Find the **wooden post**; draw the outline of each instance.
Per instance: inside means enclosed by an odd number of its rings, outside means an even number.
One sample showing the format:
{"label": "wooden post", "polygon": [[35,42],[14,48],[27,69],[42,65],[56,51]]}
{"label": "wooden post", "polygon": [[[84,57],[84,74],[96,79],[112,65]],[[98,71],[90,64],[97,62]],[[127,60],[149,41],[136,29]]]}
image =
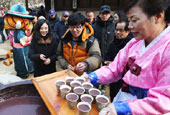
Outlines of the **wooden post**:
{"label": "wooden post", "polygon": [[54,0],[51,0],[51,9],[54,9],[55,10]]}
{"label": "wooden post", "polygon": [[45,2],[45,8],[46,12],[50,12],[49,11],[51,8],[51,0],[44,0]]}
{"label": "wooden post", "polygon": [[72,0],[72,6],[73,12],[77,12],[78,7],[77,6],[77,0]]}
{"label": "wooden post", "polygon": [[28,10],[28,0],[25,0],[26,10]]}

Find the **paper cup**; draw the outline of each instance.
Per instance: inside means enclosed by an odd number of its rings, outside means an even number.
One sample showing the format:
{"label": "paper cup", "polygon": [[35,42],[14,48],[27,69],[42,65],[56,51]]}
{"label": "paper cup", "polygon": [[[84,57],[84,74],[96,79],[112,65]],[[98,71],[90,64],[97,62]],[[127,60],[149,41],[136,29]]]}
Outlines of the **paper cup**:
{"label": "paper cup", "polygon": [[57,79],[56,84],[57,95],[60,95],[60,87],[63,85],[65,85],[65,81],[63,80],[58,80]]}
{"label": "paper cup", "polygon": [[103,95],[97,95],[96,98],[96,104],[97,102],[96,107],[98,111],[99,111],[104,108],[106,107],[109,102],[109,98]]}
{"label": "paper cup", "polygon": [[77,94],[73,93],[68,93],[66,96],[67,104],[68,102],[68,107],[71,109],[75,109],[77,104],[77,102],[79,98]]}
{"label": "paper cup", "polygon": [[73,92],[79,95],[79,96],[83,94],[84,94],[85,90],[83,87],[77,86],[79,87],[74,87]]}
{"label": "paper cup", "polygon": [[74,82],[74,77],[66,77],[66,84],[70,86],[70,84],[73,80]]}
{"label": "paper cup", "polygon": [[85,102],[79,102],[77,105],[78,111],[78,115],[89,115],[89,113],[91,109],[91,105],[89,103]]}
{"label": "paper cup", "polygon": [[77,94],[79,97],[79,98],[78,102],[82,101],[80,99],[80,97],[83,93],[84,95],[85,89],[83,87],[77,86],[79,87],[75,87],[73,90],[73,92]]}
{"label": "paper cup", "polygon": [[84,82],[82,85],[82,87],[84,87],[86,93],[88,93],[89,89],[90,89],[94,86],[92,84],[88,82]]}
{"label": "paper cup", "polygon": [[74,78],[74,80],[79,81],[82,83],[85,82],[86,79],[83,77],[78,77]]}
{"label": "paper cup", "polygon": [[66,96],[71,90],[71,87],[67,85],[62,85],[60,88],[61,96],[64,100]]}
{"label": "paper cup", "polygon": [[[90,90],[89,88],[89,93],[92,97],[93,95],[94,100],[95,99],[97,95],[101,95],[101,91],[100,90],[95,88],[91,88]],[[97,103],[95,102],[97,101],[93,100],[93,104]]]}
{"label": "paper cup", "polygon": [[80,98],[82,102],[88,102],[91,106],[92,100],[93,102],[93,97],[91,95],[87,94],[83,94],[83,96],[82,94]]}
{"label": "paper cup", "polygon": [[78,87],[81,86],[81,82],[79,81],[72,81],[70,84],[71,88],[74,89],[74,87]]}

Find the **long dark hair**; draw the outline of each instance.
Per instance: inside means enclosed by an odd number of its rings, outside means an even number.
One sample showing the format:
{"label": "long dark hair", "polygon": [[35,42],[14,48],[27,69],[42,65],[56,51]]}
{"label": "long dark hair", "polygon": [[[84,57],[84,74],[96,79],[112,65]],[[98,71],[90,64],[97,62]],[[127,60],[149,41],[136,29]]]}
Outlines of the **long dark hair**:
{"label": "long dark hair", "polygon": [[[38,20],[35,26],[33,34],[33,39],[37,40],[37,41],[43,38],[44,39],[46,40],[48,38],[52,39],[53,37],[52,29],[51,28],[49,22],[45,19],[41,19],[39,20]],[[45,37],[41,36],[40,31],[41,26],[44,24],[45,22],[48,26],[48,32],[46,36]]]}
{"label": "long dark hair", "polygon": [[125,8],[125,11],[128,12],[131,8],[135,6],[139,6],[148,16],[149,17],[150,17],[159,13],[163,11],[165,11],[165,21],[167,24],[170,23],[170,0],[134,0],[130,2],[128,6],[128,7]]}

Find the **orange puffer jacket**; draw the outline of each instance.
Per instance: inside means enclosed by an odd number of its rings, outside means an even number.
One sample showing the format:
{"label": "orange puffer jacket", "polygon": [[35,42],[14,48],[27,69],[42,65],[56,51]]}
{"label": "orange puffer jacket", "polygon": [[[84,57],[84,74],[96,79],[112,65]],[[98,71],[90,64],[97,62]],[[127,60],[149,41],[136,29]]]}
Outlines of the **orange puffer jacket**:
{"label": "orange puffer jacket", "polygon": [[73,67],[77,65],[77,63],[81,62],[89,57],[88,53],[87,53],[85,48],[83,48],[80,46],[76,44],[75,44],[73,48],[72,47],[70,43],[66,43],[68,44],[63,45],[63,53],[64,57],[67,61],[67,62],[73,66]]}
{"label": "orange puffer jacket", "polygon": [[[101,55],[99,46],[97,40],[95,39],[92,46],[91,46],[89,50],[85,49],[87,48],[88,39],[94,34],[93,28],[89,25],[91,24],[85,23],[85,26],[79,40],[73,45],[71,44],[75,41],[72,40],[72,35],[68,28],[62,39],[62,42],[59,43],[57,54],[58,56],[57,58],[60,64],[63,69],[67,69],[68,64],[71,64],[74,68],[80,62],[85,62],[87,65],[87,67],[85,71],[88,72],[92,71],[98,68],[101,62]],[[80,75],[83,73],[79,73],[75,71],[76,74]],[[76,70],[75,68],[74,70]]]}

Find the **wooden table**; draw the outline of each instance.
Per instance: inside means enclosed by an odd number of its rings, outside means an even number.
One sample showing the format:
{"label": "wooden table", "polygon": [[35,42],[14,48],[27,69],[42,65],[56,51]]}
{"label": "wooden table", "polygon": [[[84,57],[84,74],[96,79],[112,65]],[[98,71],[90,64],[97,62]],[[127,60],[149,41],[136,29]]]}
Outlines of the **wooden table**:
{"label": "wooden table", "polygon": [[[57,72],[50,74],[35,78],[32,81],[42,98],[47,107],[48,108],[52,115],[76,115],[77,113],[77,108],[74,110],[69,109],[67,105],[67,101],[61,98],[61,96],[57,96],[56,88],[55,84],[56,80],[65,80],[65,77],[71,76],[76,77],[77,75],[73,72],[69,70],[62,70],[64,71]],[[90,115],[98,115],[99,112],[97,111],[96,106],[94,103],[92,106],[92,110],[90,111]]]}

